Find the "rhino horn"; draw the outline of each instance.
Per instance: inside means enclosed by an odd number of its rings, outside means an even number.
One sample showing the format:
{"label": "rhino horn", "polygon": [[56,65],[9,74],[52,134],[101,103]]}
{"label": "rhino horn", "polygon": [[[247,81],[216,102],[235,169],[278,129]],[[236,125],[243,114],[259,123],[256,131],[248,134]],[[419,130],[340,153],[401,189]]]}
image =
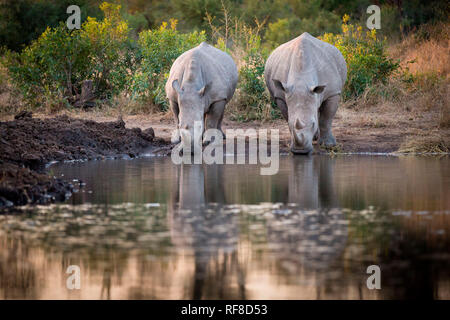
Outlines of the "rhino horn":
{"label": "rhino horn", "polygon": [[297,118],[295,122],[295,128],[296,130],[300,130],[304,128],[305,128],[305,123],[301,121],[301,120]]}

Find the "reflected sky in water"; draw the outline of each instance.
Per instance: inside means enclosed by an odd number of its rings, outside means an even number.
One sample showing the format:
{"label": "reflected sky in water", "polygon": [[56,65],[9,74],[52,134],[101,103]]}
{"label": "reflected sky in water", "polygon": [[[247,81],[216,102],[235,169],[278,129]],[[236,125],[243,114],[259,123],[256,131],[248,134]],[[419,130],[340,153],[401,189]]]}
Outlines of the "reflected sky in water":
{"label": "reflected sky in water", "polygon": [[[450,197],[450,158],[363,156],[320,156],[302,157],[286,156],[281,158],[279,174],[272,176],[260,176],[259,165],[173,165],[169,157],[144,158],[131,160],[111,160],[55,165],[50,167],[51,174],[84,181],[87,185],[72,196],[66,203],[49,206],[25,207],[18,211],[0,214],[0,298],[57,299],[349,299],[401,299],[405,298],[450,299]],[[81,269],[81,290],[66,290],[66,270],[68,265],[79,265]],[[381,267],[381,290],[368,290],[366,268],[373,263]]]}

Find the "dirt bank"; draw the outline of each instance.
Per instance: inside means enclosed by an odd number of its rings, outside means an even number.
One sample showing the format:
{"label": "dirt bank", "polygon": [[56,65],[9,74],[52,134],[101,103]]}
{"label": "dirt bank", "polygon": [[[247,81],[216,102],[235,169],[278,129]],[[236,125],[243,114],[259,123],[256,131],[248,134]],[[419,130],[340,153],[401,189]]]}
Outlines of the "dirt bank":
{"label": "dirt bank", "polygon": [[166,154],[170,151],[166,142],[154,137],[153,129],[126,128],[125,123],[122,119],[106,122],[97,122],[90,120],[75,119],[65,115],[54,118],[40,119],[32,118],[30,113],[20,113],[12,121],[0,122],[0,207],[33,203],[46,203],[59,200],[64,200],[66,196],[79,187],[69,182],[49,176],[44,170],[46,164],[51,161],[100,159],[106,157],[135,157],[144,151]]}
{"label": "dirt bank", "polygon": [[[346,152],[373,153],[389,153],[397,151],[410,141],[418,141],[429,138],[439,138],[450,149],[450,128],[442,128],[438,125],[441,114],[439,108],[434,108],[426,110],[419,106],[404,106],[401,110],[397,104],[386,104],[379,106],[364,105],[364,109],[340,107],[333,122],[333,131],[339,146],[338,151]],[[151,114],[124,115],[125,126],[129,128],[138,127],[142,129],[153,128],[156,137],[169,141],[175,125],[171,113],[164,114]],[[288,151],[290,138],[289,130],[286,121],[281,119],[270,121],[253,121],[244,123],[230,120],[225,114],[223,129],[279,129],[281,151]],[[63,113],[76,118],[94,120],[99,122],[112,121],[118,117],[119,112],[115,109],[84,112],[63,111]],[[321,150],[315,144],[315,152],[326,152],[325,150]],[[48,118],[47,114],[38,114],[39,117]]]}

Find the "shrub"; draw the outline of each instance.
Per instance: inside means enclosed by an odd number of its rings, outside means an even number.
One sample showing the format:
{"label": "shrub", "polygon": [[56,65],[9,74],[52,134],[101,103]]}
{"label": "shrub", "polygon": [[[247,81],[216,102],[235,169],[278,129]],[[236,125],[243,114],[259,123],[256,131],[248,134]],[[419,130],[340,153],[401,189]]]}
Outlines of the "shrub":
{"label": "shrub", "polygon": [[280,116],[275,109],[271,108],[270,98],[266,88],[264,77],[264,72],[266,56],[262,53],[260,39],[258,35],[254,35],[249,38],[248,45],[243,58],[242,65],[239,70],[239,80],[237,98],[238,110],[238,114],[231,117],[235,120],[244,121],[259,119],[257,120],[276,118]]}
{"label": "shrub", "polygon": [[22,93],[26,101],[34,105],[39,104],[46,95],[62,96],[66,101],[73,101],[73,95],[79,93],[84,80],[91,79],[94,83],[94,91],[98,98],[108,98],[124,89],[126,84],[127,72],[131,67],[130,56],[127,49],[130,44],[128,38],[128,24],[120,18],[120,6],[103,2],[100,7],[104,14],[105,18],[101,21],[89,17],[80,30],[69,30],[62,21],[57,28],[48,28],[37,40],[33,42],[20,53],[7,52],[6,64],[12,81]]}
{"label": "shrub", "polygon": [[12,81],[21,92],[26,100],[33,105],[40,103],[40,98],[45,94],[49,92],[55,94],[59,92],[65,92],[66,96],[72,94],[73,86],[77,85],[79,80],[87,78],[88,74],[87,66],[89,62],[89,45],[78,30],[70,32],[62,22],[59,26],[53,29],[48,28],[39,38],[26,48],[19,54],[8,52],[6,56],[7,60],[6,64]]}
{"label": "shrub", "polygon": [[147,30],[140,33],[138,42],[142,59],[140,68],[133,77],[131,88],[133,97],[140,99],[148,99],[156,105],[163,111],[168,110],[168,105],[165,94],[164,87],[166,81],[172,64],[176,58],[186,51],[196,46],[207,39],[204,31],[199,32],[195,31],[190,33],[180,33],[176,28],[177,20],[171,19],[170,26],[164,21],[159,29],[151,30]]}
{"label": "shrub", "polygon": [[264,38],[267,44],[271,48],[275,48],[279,45],[288,41],[293,38],[292,37],[291,22],[285,18],[283,19],[279,19],[275,22],[269,23]]}
{"label": "shrub", "polygon": [[314,36],[318,36],[326,32],[335,33],[339,31],[340,25],[340,17],[331,11],[324,10],[319,1],[298,1],[291,4],[292,8],[292,12],[286,12],[281,16],[284,17],[273,22],[269,23],[264,35],[265,45],[272,49],[273,49],[279,45],[301,35],[302,33],[307,32]]}
{"label": "shrub", "polygon": [[209,15],[207,17],[211,35],[216,42],[215,46],[221,50],[225,51],[231,55],[237,63],[239,70],[239,80],[237,88],[232,101],[227,109],[231,115],[231,119],[239,121],[257,120],[275,118],[279,116],[276,109],[272,109],[270,102],[269,95],[266,89],[264,78],[264,73],[265,61],[267,57],[267,50],[261,46],[261,39],[259,34],[265,23],[255,20],[256,27],[251,27],[232,15],[222,2],[222,17],[219,18],[220,24],[215,24],[216,17]]}
{"label": "shrub", "polygon": [[398,69],[399,64],[388,57],[385,51],[385,46],[383,41],[377,39],[376,30],[368,31],[364,34],[361,26],[356,27],[349,23],[349,16],[344,14],[341,34],[335,34],[327,33],[322,36],[321,39],[337,47],[343,55],[347,63],[347,67],[348,71],[346,84],[343,93],[344,100],[358,96],[364,92],[366,88],[380,81],[385,84],[391,74]]}
{"label": "shrub", "polygon": [[82,37],[89,43],[89,75],[94,81],[95,85],[95,89],[98,93],[100,98],[110,98],[123,90],[127,84],[128,72],[132,73],[135,65],[133,52],[131,49],[133,45],[133,40],[128,38],[129,32],[128,23],[122,19],[120,10],[121,6],[105,2],[99,5],[104,14],[104,18],[101,22],[94,18],[88,17],[87,21],[83,24],[81,32]]}

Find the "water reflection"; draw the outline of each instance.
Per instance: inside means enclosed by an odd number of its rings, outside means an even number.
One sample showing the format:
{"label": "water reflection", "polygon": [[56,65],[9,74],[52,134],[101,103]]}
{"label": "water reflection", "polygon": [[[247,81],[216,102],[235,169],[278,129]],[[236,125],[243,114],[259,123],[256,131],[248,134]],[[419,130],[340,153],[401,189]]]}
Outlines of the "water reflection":
{"label": "water reflection", "polygon": [[[448,197],[450,177],[450,162],[448,158],[318,157],[285,157],[281,159],[279,175],[259,176],[259,166],[184,165],[175,167],[167,158],[140,159],[129,161],[100,161],[56,166],[51,169],[54,175],[64,174],[66,178],[83,180],[88,185],[63,205],[23,208],[20,213],[0,215],[0,294],[1,298],[126,299],[280,299],[305,299],[450,298],[450,277],[448,273],[450,262],[450,205]],[[382,291],[372,291],[365,287],[367,265],[379,264],[382,271]],[[82,272],[82,290],[69,292],[65,286],[67,266],[80,265]]]}
{"label": "water reflection", "polygon": [[[239,232],[237,216],[233,210],[227,210],[223,208],[225,197],[223,186],[224,179],[222,166],[182,165],[177,168],[177,178],[174,183],[177,191],[173,193],[173,198],[169,206],[168,217],[170,222],[171,238],[175,246],[180,249],[191,251],[194,261],[194,271],[191,297],[196,300],[204,297],[224,299],[245,299],[245,287],[242,269],[236,257]],[[226,295],[233,290],[226,288],[234,284],[230,276],[231,272],[237,274],[238,296]]]}

